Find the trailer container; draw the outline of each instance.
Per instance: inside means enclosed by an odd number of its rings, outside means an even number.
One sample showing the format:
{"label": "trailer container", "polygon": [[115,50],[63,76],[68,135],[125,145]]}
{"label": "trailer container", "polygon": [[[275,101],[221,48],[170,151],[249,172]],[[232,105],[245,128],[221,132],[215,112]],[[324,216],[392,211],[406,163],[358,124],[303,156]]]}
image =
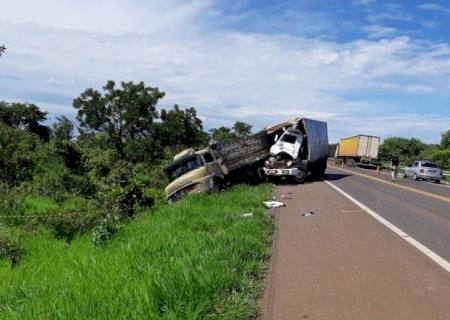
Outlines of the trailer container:
{"label": "trailer container", "polygon": [[376,166],[378,163],[378,153],[380,142],[380,138],[375,136],[365,135],[359,135],[351,137],[340,139],[336,152],[335,158],[336,164],[342,164],[344,163],[348,166],[354,166],[358,165],[363,166]]}

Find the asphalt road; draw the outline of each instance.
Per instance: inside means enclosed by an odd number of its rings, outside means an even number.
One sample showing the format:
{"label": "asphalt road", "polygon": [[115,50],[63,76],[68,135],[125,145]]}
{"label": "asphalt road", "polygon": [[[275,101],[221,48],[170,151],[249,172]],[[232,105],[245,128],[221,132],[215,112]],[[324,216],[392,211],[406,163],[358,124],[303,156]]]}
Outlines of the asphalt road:
{"label": "asphalt road", "polygon": [[[301,185],[278,185],[274,191],[275,199],[284,203],[285,207],[270,210],[275,219],[275,228],[271,262],[267,276],[265,292],[260,304],[260,320],[339,319],[353,320],[370,319],[395,319],[399,320],[450,319],[450,272],[410,243],[412,238],[399,235],[368,211],[374,210],[396,224],[400,228],[407,229],[424,243],[444,256],[449,245],[449,213],[450,203],[433,197],[428,191],[422,194],[415,189],[406,189],[391,185],[386,181],[381,181],[358,175],[354,172],[328,168],[327,181],[307,182]],[[356,203],[342,192],[351,193],[361,204]],[[336,185],[345,191],[335,189]],[[369,210],[362,208],[364,204]]]}
{"label": "asphalt road", "polygon": [[376,175],[376,171],[359,168],[345,168],[329,165],[326,174],[325,179],[344,191],[387,220],[444,259],[450,262],[450,187],[442,185],[436,185],[422,181],[416,181],[399,178],[397,183],[392,183],[388,175]]}

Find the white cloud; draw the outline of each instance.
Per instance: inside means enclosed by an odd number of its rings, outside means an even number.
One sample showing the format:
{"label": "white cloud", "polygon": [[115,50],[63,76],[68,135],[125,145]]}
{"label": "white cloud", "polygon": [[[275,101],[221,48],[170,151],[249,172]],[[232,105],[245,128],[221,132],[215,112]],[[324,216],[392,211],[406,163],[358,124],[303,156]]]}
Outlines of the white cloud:
{"label": "white cloud", "polygon": [[355,5],[368,5],[373,3],[377,0],[354,0],[353,3]]}
{"label": "white cloud", "polygon": [[383,25],[370,25],[362,28],[362,29],[368,33],[368,38],[371,39],[383,38],[394,34],[398,31],[397,30],[396,28],[381,26]]}
{"label": "white cloud", "polygon": [[420,5],[418,5],[418,7],[419,9],[431,11],[438,11],[442,12],[446,14],[450,14],[450,8],[445,7],[435,3],[424,3]]}
{"label": "white cloud", "polygon": [[[403,37],[387,39],[360,40],[341,43],[282,35],[265,35],[215,30],[201,18],[213,12],[219,19],[221,14],[214,10],[213,3],[205,1],[132,1],[105,0],[87,1],[69,1],[43,0],[38,3],[27,1],[29,10],[20,10],[18,3],[0,0],[0,6],[4,12],[0,22],[0,41],[8,45],[8,53],[0,59],[0,95],[11,100],[31,99],[53,113],[72,114],[71,99],[88,87],[101,88],[108,79],[121,80],[145,81],[147,85],[158,86],[168,94],[162,105],[178,103],[184,106],[195,106],[205,119],[207,127],[230,125],[236,120],[243,120],[253,124],[258,128],[279,120],[301,115],[329,121],[330,136],[349,135],[354,131],[383,134],[402,132],[404,127],[380,125],[390,122],[373,114],[373,109],[383,113],[388,109],[398,113],[395,108],[369,99],[357,102],[344,98],[345,94],[379,92],[387,92],[422,95],[447,92],[445,85],[450,77],[450,47],[446,44],[435,44]],[[438,133],[450,125],[448,120],[438,122],[427,119],[427,132]],[[394,32],[375,24],[369,32],[387,35]],[[417,117],[411,116],[402,119],[411,126],[417,122]]]}

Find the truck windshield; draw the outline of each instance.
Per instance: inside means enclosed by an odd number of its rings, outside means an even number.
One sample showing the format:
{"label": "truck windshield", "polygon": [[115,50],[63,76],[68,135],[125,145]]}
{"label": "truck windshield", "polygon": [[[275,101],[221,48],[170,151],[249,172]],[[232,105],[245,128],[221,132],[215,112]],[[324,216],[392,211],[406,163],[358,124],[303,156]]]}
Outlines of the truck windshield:
{"label": "truck windshield", "polygon": [[171,181],[190,171],[198,168],[203,166],[204,165],[202,160],[200,156],[196,155],[184,159],[178,163],[174,164],[167,172]]}
{"label": "truck windshield", "polygon": [[285,134],[282,140],[284,142],[285,142],[293,144],[296,142],[296,136]]}

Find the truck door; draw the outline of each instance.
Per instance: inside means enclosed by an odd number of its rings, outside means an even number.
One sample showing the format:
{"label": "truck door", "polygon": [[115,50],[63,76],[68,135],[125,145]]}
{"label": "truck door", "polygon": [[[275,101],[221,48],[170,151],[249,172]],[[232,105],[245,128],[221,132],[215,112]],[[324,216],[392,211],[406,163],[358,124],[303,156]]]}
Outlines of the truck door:
{"label": "truck door", "polygon": [[217,162],[210,152],[207,152],[203,154],[204,161],[207,168],[210,173],[214,174],[214,175],[223,179],[224,177],[224,175],[221,169],[217,163]]}

